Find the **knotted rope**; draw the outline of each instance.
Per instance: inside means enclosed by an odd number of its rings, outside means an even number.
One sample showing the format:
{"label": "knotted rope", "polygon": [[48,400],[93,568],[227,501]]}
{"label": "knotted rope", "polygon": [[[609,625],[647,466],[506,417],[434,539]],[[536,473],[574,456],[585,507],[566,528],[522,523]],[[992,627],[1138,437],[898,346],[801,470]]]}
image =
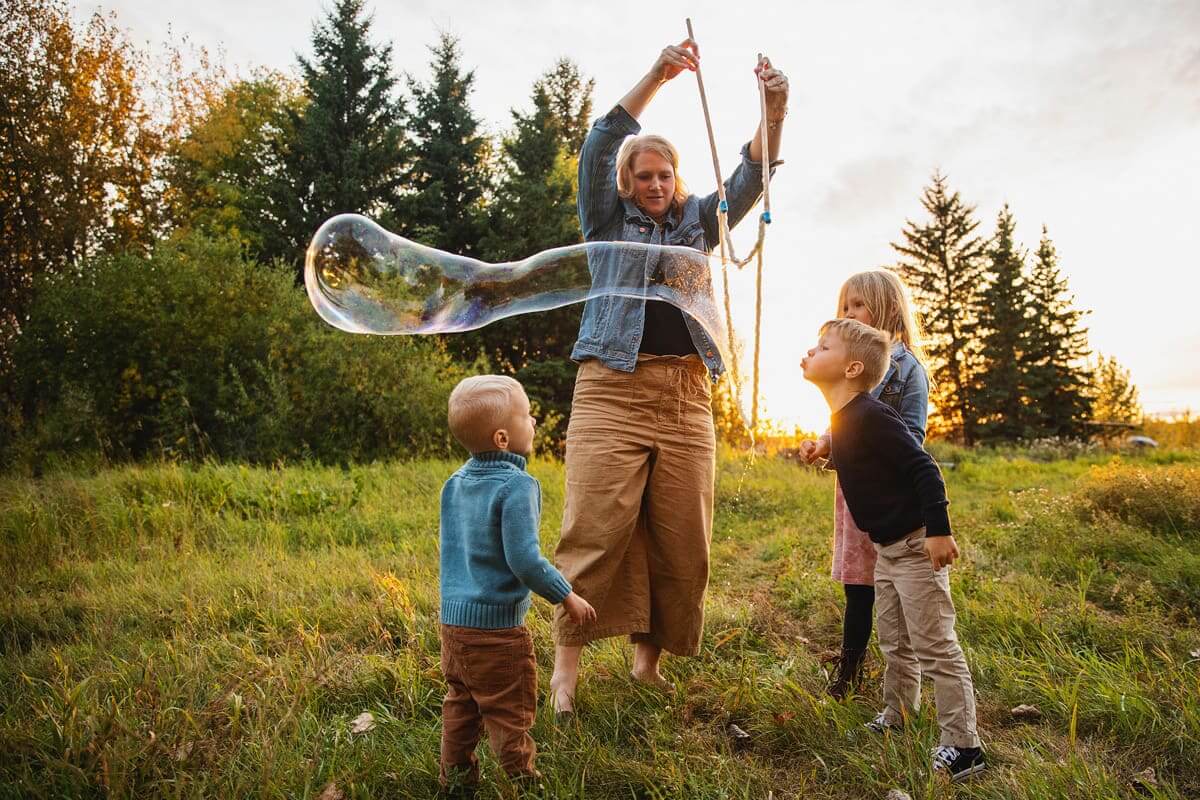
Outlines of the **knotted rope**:
{"label": "knotted rope", "polygon": [[[735,382],[736,400],[741,405],[740,389],[741,383],[736,345],[734,339],[727,264],[731,262],[740,270],[753,259],[757,259],[755,322],[752,390],[751,436],[758,428],[759,370],[761,346],[763,251],[766,227],[771,221],[769,185],[770,179],[769,135],[765,83],[756,77],[759,90],[762,182],[763,186],[763,211],[760,215],[756,242],[745,259],[738,259],[733,249],[728,222],[728,206],[704,83],[700,68],[697,63],[696,76],[717,185],[718,201],[717,221],[727,326],[728,348],[733,362],[731,366]],[[696,41],[692,24],[689,17],[686,21],[689,40]],[[758,53],[758,61],[762,64],[762,54]]]}

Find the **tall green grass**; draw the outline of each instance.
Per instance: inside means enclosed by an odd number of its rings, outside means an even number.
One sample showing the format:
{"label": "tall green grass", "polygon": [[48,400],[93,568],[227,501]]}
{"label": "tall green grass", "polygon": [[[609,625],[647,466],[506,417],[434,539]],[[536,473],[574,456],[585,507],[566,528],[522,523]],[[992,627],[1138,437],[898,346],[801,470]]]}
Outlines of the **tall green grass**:
{"label": "tall green grass", "polygon": [[[973,783],[949,790],[928,775],[928,750],[936,741],[936,721],[929,704],[905,734],[876,738],[861,727],[877,710],[881,663],[875,654],[864,696],[836,704],[825,698],[822,655],[840,642],[840,588],[828,578],[832,479],[785,461],[723,453],[721,460],[703,655],[666,661],[678,694],[665,698],[628,682],[629,645],[614,639],[586,651],[578,722],[560,731],[545,712],[534,727],[544,784],[531,795],[548,798],[871,798],[899,786],[916,798],[1194,797],[1200,794],[1200,659],[1189,654],[1200,647],[1200,560],[1194,532],[1180,526],[1200,459],[1186,451],[1164,466],[1142,457],[1115,461],[1100,454],[1047,463],[1009,454],[962,453],[947,474],[962,558],[953,579],[960,634],[976,679],[981,727],[994,769]],[[441,684],[437,636],[437,492],[455,462],[424,461],[339,468],[146,465],[0,482],[0,797],[319,797],[331,784],[346,797],[430,797],[436,793]],[[544,490],[543,543],[552,552],[561,518],[563,471],[557,462],[533,463]],[[536,601],[530,619],[544,691],[552,660],[548,605]],[[482,744],[487,798],[516,796]],[[1015,721],[1008,710],[1021,702],[1039,706],[1040,721]],[[350,720],[370,710],[378,723],[367,735],[352,735]],[[752,735],[749,747],[738,748],[725,731],[734,722]],[[1158,786],[1138,789],[1134,776],[1154,768]],[[1166,502],[1173,528],[1152,504]]]}

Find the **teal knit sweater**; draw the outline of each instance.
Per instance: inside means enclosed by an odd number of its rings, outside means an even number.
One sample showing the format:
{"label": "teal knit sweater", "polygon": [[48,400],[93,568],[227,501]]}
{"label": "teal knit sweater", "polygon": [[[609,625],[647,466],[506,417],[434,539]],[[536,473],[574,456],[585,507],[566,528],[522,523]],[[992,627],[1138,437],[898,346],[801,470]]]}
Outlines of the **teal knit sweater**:
{"label": "teal knit sweater", "polygon": [[446,481],[441,494],[440,569],[441,622],[448,625],[492,629],[520,626],[530,605],[530,589],[556,605],[572,592],[569,582],[541,555],[538,535],[541,507],[540,484],[526,470],[526,459],[504,450],[476,454]]}

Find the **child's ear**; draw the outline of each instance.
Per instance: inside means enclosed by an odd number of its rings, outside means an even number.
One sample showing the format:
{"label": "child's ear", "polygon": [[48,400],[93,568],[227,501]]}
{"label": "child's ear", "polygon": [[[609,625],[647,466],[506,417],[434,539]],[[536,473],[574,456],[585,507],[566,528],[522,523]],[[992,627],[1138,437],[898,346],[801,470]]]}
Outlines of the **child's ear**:
{"label": "child's ear", "polygon": [[507,430],[503,428],[495,430],[492,439],[495,449],[502,450],[507,450],[509,445],[509,436]]}
{"label": "child's ear", "polygon": [[849,363],[845,370],[845,377],[849,380],[853,380],[862,375],[865,369],[864,363],[856,360]]}

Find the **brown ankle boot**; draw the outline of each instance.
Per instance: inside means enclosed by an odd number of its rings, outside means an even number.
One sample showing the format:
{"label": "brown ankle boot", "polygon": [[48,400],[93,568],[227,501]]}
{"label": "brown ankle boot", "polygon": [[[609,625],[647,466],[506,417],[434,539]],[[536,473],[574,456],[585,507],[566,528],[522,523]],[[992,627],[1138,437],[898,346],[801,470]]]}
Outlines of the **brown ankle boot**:
{"label": "brown ankle boot", "polygon": [[837,658],[836,673],[828,688],[828,693],[837,700],[842,700],[849,694],[858,690],[862,681],[866,649],[860,649],[853,650],[843,648],[841,655]]}

